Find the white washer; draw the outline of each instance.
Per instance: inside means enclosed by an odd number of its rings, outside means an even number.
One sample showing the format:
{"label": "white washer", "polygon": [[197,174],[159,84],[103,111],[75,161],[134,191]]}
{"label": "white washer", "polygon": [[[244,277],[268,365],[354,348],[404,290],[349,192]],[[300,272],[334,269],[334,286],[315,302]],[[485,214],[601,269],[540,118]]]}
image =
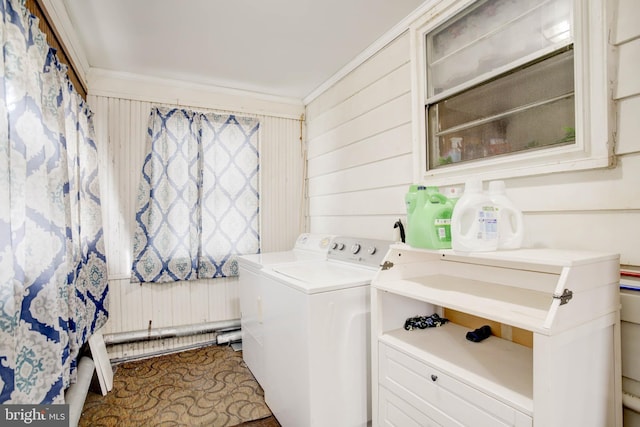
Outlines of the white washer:
{"label": "white washer", "polygon": [[265,306],[270,307],[264,318],[264,342],[266,375],[265,401],[283,427],[339,427],[366,426],[371,419],[370,380],[370,284],[389,246],[389,241],[336,237],[333,241],[326,260],[274,266],[263,269]]}
{"label": "white washer", "polygon": [[304,233],[299,235],[292,250],[238,256],[239,276],[239,293],[240,301],[243,359],[258,382],[265,388],[263,325],[264,300],[260,272],[263,267],[272,265],[305,261],[326,259],[332,237],[332,235]]}

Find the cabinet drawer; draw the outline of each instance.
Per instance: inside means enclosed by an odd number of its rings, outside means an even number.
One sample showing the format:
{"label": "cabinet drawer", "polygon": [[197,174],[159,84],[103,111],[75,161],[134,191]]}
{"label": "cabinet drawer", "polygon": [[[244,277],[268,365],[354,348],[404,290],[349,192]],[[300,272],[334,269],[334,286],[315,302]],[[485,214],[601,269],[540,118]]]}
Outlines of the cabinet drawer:
{"label": "cabinet drawer", "polygon": [[379,408],[380,426],[391,427],[401,426],[404,427],[430,427],[453,426],[465,427],[463,425],[450,418],[436,410],[438,422],[412,406],[403,399],[397,396],[383,387],[379,387]]}
{"label": "cabinet drawer", "polygon": [[519,427],[532,426],[532,421],[530,417],[480,391],[457,380],[428,364],[417,360],[385,344],[379,343],[380,385],[384,387],[423,412],[428,416],[437,419],[444,413],[458,421],[444,422],[443,425],[459,425],[479,427],[515,426]]}

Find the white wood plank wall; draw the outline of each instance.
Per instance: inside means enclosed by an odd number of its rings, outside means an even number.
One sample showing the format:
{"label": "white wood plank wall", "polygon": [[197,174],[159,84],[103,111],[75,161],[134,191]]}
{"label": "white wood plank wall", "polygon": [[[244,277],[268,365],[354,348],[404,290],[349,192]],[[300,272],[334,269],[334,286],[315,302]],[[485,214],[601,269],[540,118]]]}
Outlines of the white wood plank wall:
{"label": "white wood plank wall", "polygon": [[[336,233],[378,238],[388,238],[393,235],[392,225],[397,218],[406,219],[404,196],[412,180],[411,111],[410,42],[406,32],[377,53],[307,105],[309,190],[309,212],[311,231]],[[525,245],[612,251],[621,253],[622,264],[640,265],[640,120],[640,85],[637,73],[640,62],[640,39],[639,35],[640,3],[634,0],[616,0],[611,43],[616,46],[619,55],[614,98],[617,111],[616,142],[617,166],[613,168],[506,180],[508,194],[525,213]]]}
{"label": "white wood plank wall", "polygon": [[[307,104],[309,192],[309,219],[312,232],[326,232],[376,238],[389,238],[392,234],[392,226],[397,218],[405,219],[404,196],[413,177],[411,119],[411,79],[409,71],[410,49],[409,37],[405,33]],[[640,97],[640,25],[640,2],[636,0],[613,0],[609,43],[615,48],[612,102],[616,110],[615,139],[616,166],[610,169],[554,174],[506,180],[507,193],[525,213],[525,246],[602,250],[620,253],[622,264],[640,266]],[[640,372],[640,358],[631,353],[636,346],[623,342],[623,361],[635,360],[636,366],[623,365],[623,372]],[[627,409],[625,413],[625,427],[640,427],[640,415]],[[638,329],[640,325],[623,322],[623,337]],[[625,378],[634,383],[640,391],[640,378]],[[627,307],[627,311],[638,308]]]}
{"label": "white wood plank wall", "polygon": [[[618,50],[619,59],[617,85],[614,91],[614,97],[617,103],[618,130],[618,139],[616,149],[622,164],[619,179],[626,182],[626,193],[619,196],[626,200],[629,231],[633,230],[628,237],[616,236],[621,240],[628,241],[635,240],[635,244],[631,243],[629,250],[635,253],[635,262],[628,262],[637,265],[640,254],[640,220],[638,212],[640,205],[640,122],[640,82],[637,71],[640,67],[640,27],[637,23],[640,19],[640,3],[636,0],[617,0],[617,16],[616,25],[611,33],[612,42]],[[637,295],[626,294],[622,296],[622,357],[623,391],[640,399],[640,359],[637,353],[637,339],[640,335],[640,299]],[[624,408],[624,427],[640,427],[640,413]],[[626,282],[628,278],[622,278]]]}
{"label": "white wood plank wall", "polygon": [[[100,160],[100,177],[110,289],[110,318],[102,333],[107,334],[160,328],[236,319],[240,317],[236,278],[191,281],[166,284],[135,284],[129,282],[131,261],[131,240],[134,227],[135,202],[145,150],[145,138],[151,102],[92,95],[88,100],[94,115],[94,123]],[[261,226],[262,251],[284,250],[292,247],[298,234],[303,230],[303,161],[300,138],[300,121],[295,119],[253,114],[248,115],[259,117],[261,124],[260,144]],[[110,353],[111,357],[129,356],[171,347],[190,343],[189,339],[184,337],[172,341],[120,346]],[[195,336],[193,342],[203,338]]]}
{"label": "white wood plank wall", "polygon": [[307,105],[307,127],[310,229],[315,232],[385,239],[392,239],[394,222],[404,214],[404,194],[412,178],[411,99],[411,89],[408,33],[405,33]]}

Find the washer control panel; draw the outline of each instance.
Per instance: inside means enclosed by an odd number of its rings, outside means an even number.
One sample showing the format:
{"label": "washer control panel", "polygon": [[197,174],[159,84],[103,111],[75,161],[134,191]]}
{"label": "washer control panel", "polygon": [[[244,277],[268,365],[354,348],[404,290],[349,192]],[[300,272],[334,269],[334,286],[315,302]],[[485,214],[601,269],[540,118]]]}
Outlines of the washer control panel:
{"label": "washer control panel", "polygon": [[345,236],[335,236],[330,243],[328,253],[328,259],[338,260],[342,261],[355,263],[370,267],[378,267],[381,263],[388,250],[389,246],[392,242],[382,240],[361,238]]}

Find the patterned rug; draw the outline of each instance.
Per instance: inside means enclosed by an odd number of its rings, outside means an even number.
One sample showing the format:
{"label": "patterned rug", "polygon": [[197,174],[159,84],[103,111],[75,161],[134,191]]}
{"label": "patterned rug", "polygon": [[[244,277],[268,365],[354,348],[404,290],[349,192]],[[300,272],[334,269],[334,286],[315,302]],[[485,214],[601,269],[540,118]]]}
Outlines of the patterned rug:
{"label": "patterned rug", "polygon": [[220,427],[233,426],[271,416],[271,412],[264,402],[264,393],[242,360],[242,352],[236,352],[229,346],[211,346],[143,360],[124,363],[115,368],[113,389],[105,396],[90,391],[86,399],[79,425],[83,427],[164,426],[205,426]]}

